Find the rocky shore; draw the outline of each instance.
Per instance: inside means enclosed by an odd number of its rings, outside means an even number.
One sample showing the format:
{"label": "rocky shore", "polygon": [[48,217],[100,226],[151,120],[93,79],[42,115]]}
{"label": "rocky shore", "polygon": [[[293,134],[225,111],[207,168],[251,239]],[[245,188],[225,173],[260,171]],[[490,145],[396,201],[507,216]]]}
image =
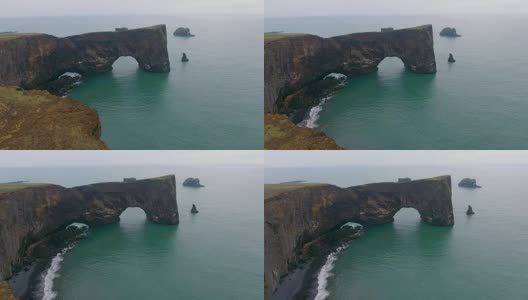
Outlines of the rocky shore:
{"label": "rocky shore", "polygon": [[433,178],[400,183],[378,183],[346,188],[322,184],[304,184],[290,185],[284,188],[280,185],[265,185],[264,220],[265,232],[265,299],[273,299],[286,275],[312,259],[319,258],[335,250],[338,246],[358,237],[357,232],[343,232],[343,226],[349,222],[355,222],[366,225],[382,224],[392,222],[395,214],[403,207],[412,207],[418,211],[423,222],[433,225],[450,226],[454,224],[451,196],[451,179],[449,175]]}

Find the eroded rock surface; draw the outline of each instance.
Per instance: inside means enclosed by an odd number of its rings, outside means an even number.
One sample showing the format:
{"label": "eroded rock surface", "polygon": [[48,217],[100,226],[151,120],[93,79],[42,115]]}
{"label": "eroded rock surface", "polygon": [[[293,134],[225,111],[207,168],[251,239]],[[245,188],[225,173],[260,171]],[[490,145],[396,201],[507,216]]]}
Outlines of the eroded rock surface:
{"label": "eroded rock surface", "polygon": [[465,178],[461,180],[458,185],[459,187],[470,188],[481,188],[481,186],[477,185],[476,180],[477,179]]}
{"label": "eroded rock surface", "polygon": [[265,189],[265,194],[271,195],[265,198],[265,212],[265,299],[270,299],[273,292],[278,286],[280,278],[288,272],[289,267],[295,266],[301,261],[305,259],[305,246],[349,222],[355,222],[363,224],[379,224],[392,222],[394,216],[401,208],[408,207],[414,208],[419,212],[423,222],[434,225],[453,225],[454,221],[451,197],[451,176],[444,176],[433,178],[401,183],[378,183],[346,188],[342,188],[331,185],[308,185],[293,189],[279,189],[280,193],[268,193],[269,185]]}
{"label": "eroded rock surface", "polygon": [[435,54],[433,44],[433,32],[431,24],[420,27],[383,32],[358,33],[328,38],[324,38],[313,35],[299,35],[265,40],[265,112],[289,114],[292,108],[287,105],[287,97],[310,85],[322,80],[328,73],[341,73],[347,75],[361,74],[376,71],[379,63],[386,57],[399,57],[408,69],[417,73],[436,73]]}
{"label": "eroded rock surface", "polygon": [[38,245],[55,233],[65,229],[69,225],[73,223],[83,223],[89,225],[98,225],[118,222],[120,214],[128,207],[141,207],[145,212],[148,220],[156,223],[167,224],[178,224],[179,220],[176,198],[175,177],[171,175],[162,177],[135,181],[127,183],[119,182],[100,183],[70,188],[66,188],[56,185],[46,185],[35,187],[30,187],[0,194],[0,280],[4,280],[10,277],[15,269],[33,260],[35,256],[34,252]]}
{"label": "eroded rock surface", "polygon": [[82,103],[69,99],[54,96],[45,91],[34,90],[26,91],[11,87],[0,87],[0,149],[7,150],[55,150],[59,149],[68,150],[95,150],[108,149],[107,145],[100,140],[101,132],[101,126],[98,114],[95,110]]}
{"label": "eroded rock surface", "polygon": [[191,178],[187,178],[182,184],[183,186],[192,187],[205,187],[199,182],[201,181],[197,178],[195,178],[189,177]]}
{"label": "eroded rock surface", "polygon": [[67,72],[75,72],[83,75],[93,73],[105,72],[112,69],[112,64],[121,56],[131,56],[135,58],[142,69],[149,72],[170,72],[170,66],[167,46],[166,25],[159,25],[150,27],[116,32],[101,32],[89,33],[61,38],[45,34],[39,34],[23,35],[12,38],[0,39],[0,86],[18,86],[28,89],[33,89],[57,78]]}
{"label": "eroded rock surface", "polygon": [[458,34],[455,28],[445,27],[447,28],[443,28],[440,33],[440,36],[451,37],[460,37],[462,36]]}
{"label": "eroded rock surface", "polygon": [[190,29],[185,27],[180,27],[176,29],[173,34],[174,36],[187,37],[193,37],[196,35],[191,34]]}

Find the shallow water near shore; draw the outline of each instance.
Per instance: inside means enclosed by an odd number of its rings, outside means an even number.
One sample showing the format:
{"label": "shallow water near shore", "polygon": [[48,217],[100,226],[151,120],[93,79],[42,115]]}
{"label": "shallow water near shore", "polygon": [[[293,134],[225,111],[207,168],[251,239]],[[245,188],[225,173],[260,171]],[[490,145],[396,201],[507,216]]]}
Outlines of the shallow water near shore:
{"label": "shallow water near shore", "polygon": [[[0,31],[40,32],[55,35],[60,37],[97,31],[112,31],[117,27],[139,28],[159,24],[167,24],[168,44],[171,72],[167,74],[148,73],[139,69],[136,60],[130,57],[122,57],[115,62],[113,71],[83,78],[81,84],[69,96],[86,104],[98,111],[102,125],[102,139],[113,149],[263,149],[263,133],[262,100],[263,81],[262,16],[221,16],[135,16],[0,18]],[[192,38],[173,37],[172,32],[179,26],[189,27],[196,36]],[[184,51],[191,61],[185,63],[180,62]]]}
{"label": "shallow water near shore", "polygon": [[[424,178],[447,174],[452,174],[453,204],[456,224],[452,227],[431,226],[421,222],[418,212],[410,208],[402,209],[396,214],[394,223],[367,227],[360,238],[351,242],[347,248],[338,253],[326,281],[327,297],[318,298],[331,300],[370,299],[378,300],[393,299],[528,299],[528,291],[525,287],[528,277],[525,271],[528,267],[528,233],[523,229],[528,227],[528,222],[525,216],[528,206],[525,196],[528,192],[524,180],[528,173],[523,167],[507,166],[502,167],[494,166],[462,167],[453,165],[442,167],[372,167],[358,166],[347,168],[316,168],[266,169],[265,182],[272,183],[296,180],[305,180],[315,182],[327,182],[344,187],[375,182],[394,181],[401,177]],[[465,189],[456,186],[463,177],[476,178],[482,189]],[[472,206],[476,214],[472,216],[465,215],[468,204]]]}
{"label": "shallow water near shore", "polygon": [[[528,28],[528,18],[524,16],[496,16],[373,16],[306,17],[292,18],[265,18],[265,31],[279,31],[311,33],[326,37],[357,32],[379,31],[383,27],[404,28],[433,23],[436,60],[438,72],[434,74],[415,74],[406,70],[399,58],[386,58],[380,65],[376,73],[349,78],[348,85],[323,105],[318,121],[319,127],[340,145],[348,149],[509,149],[528,149],[528,140],[525,130],[528,119],[528,84],[528,72],[524,66],[528,65],[528,56],[524,55],[528,44],[528,36],[519,33],[519,28]],[[454,39],[439,36],[440,29],[448,26],[457,28],[462,37]],[[447,61],[449,53],[453,53],[456,63],[450,65]]]}
{"label": "shallow water near shore", "polygon": [[[263,270],[263,185],[263,175],[260,168],[242,167],[225,168],[205,167],[150,167],[135,166],[131,167],[69,168],[35,168],[3,169],[0,173],[0,182],[23,180],[61,184],[68,187],[98,182],[119,181],[126,177],[148,178],[172,173],[177,175],[177,199],[181,224],[175,226],[155,224],[148,221],[140,208],[130,208],[122,212],[120,223],[91,227],[87,237],[63,255],[63,260],[56,268],[51,290],[58,295],[46,299],[64,300],[113,299],[260,299],[263,294],[262,278]],[[200,178],[204,188],[186,188],[181,185],[184,179],[191,176]],[[199,213],[195,215],[190,214],[191,204],[196,204]],[[47,276],[49,268],[42,273]]]}

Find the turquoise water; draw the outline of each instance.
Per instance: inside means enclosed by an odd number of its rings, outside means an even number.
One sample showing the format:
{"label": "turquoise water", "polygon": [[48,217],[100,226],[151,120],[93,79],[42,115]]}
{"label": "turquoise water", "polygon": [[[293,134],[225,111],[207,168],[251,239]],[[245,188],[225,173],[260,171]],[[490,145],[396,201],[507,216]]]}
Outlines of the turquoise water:
{"label": "turquoise water", "polygon": [[[348,86],[327,103],[320,114],[319,127],[346,149],[528,149],[528,140],[525,129],[528,122],[528,83],[528,71],[524,66],[528,65],[528,57],[525,53],[528,46],[528,37],[520,33],[519,28],[528,28],[528,18],[524,16],[345,16],[335,17],[265,18],[265,31],[280,30],[318,34],[325,37],[363,31],[379,31],[381,27],[405,28],[425,24],[433,24],[435,49],[438,72],[434,75],[415,74],[405,70],[399,58],[387,58],[379,66],[378,72],[349,79]],[[462,37],[455,39],[439,37],[438,32],[446,26],[455,27]],[[453,53],[457,62],[452,65],[447,63],[449,53]]]}
{"label": "turquoise water", "polygon": [[[455,223],[454,227],[436,227],[421,223],[417,211],[411,208],[402,209],[396,214],[394,223],[367,227],[363,236],[337,255],[327,288],[329,295],[326,299],[337,300],[371,299],[375,300],[396,299],[528,299],[528,292],[526,288],[528,261],[528,238],[526,212],[528,205],[526,201],[527,188],[524,182],[528,172],[525,167],[491,166],[460,167],[447,165],[439,167],[375,167],[355,166],[347,168],[322,168],[266,169],[265,182],[279,182],[303,179],[311,181],[332,183],[343,187],[381,181],[395,181],[398,177],[425,178],[445,174],[452,174]],[[457,183],[464,177],[476,178],[482,189],[470,190],[457,187]],[[469,217],[464,214],[468,205],[472,205],[476,214]]]}
{"label": "turquoise water", "polygon": [[[79,17],[0,18],[0,31],[9,30],[47,33],[59,36],[64,36],[95,31],[113,31],[115,27],[137,28],[159,24],[167,24],[168,42],[171,70],[170,74],[154,74],[140,70],[134,58],[124,57],[115,62],[113,71],[84,78],[81,85],[72,92],[70,96],[87,104],[98,111],[102,122],[102,139],[113,149],[263,149],[262,91],[263,87],[262,40],[263,22],[261,16],[227,16],[135,16]],[[179,26],[190,27],[196,38],[173,37],[172,33]],[[180,62],[183,51],[187,54],[190,60],[186,65]]]}
{"label": "turquoise water", "polygon": [[[181,223],[176,226],[161,225],[148,222],[143,211],[138,208],[130,208],[123,212],[119,223],[91,228],[88,236],[65,254],[53,285],[57,300],[120,299],[134,300],[155,299],[263,299],[262,277],[263,271],[263,240],[262,169],[243,167],[225,168],[205,167],[195,168],[174,166],[160,167],[134,167],[107,168],[47,168],[3,169],[0,173],[0,182],[19,180],[59,183],[69,186],[112,180],[120,180],[124,177],[134,176],[141,178],[174,173],[177,177],[177,198]],[[185,188],[180,185],[184,179],[191,176],[200,178],[205,187],[200,189]],[[195,215],[190,214],[191,204],[196,204],[199,213]]]}

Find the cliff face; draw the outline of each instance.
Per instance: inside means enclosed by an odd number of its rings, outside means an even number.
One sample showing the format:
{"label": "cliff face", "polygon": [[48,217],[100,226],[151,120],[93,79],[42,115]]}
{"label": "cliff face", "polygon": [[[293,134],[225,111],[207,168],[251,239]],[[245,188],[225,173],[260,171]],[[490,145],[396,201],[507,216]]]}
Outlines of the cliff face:
{"label": "cliff face", "polygon": [[13,87],[0,87],[0,149],[7,150],[52,150],[56,149],[93,150],[103,150],[108,148],[104,142],[100,140],[101,132],[100,120],[97,112],[86,105],[82,103],[68,99],[54,96],[45,91],[32,90],[28,91],[20,91]]}
{"label": "cliff face", "polygon": [[19,86],[29,89],[35,88],[47,82],[56,78],[66,72],[73,72],[84,74],[103,72],[111,70],[113,64],[120,56],[133,56],[143,70],[151,72],[170,72],[170,66],[167,48],[167,37],[165,24],[151,27],[117,32],[100,32],[84,34],[62,38],[44,34],[23,35],[10,38],[0,39],[0,85],[9,86]]}
{"label": "cliff face", "polygon": [[302,257],[303,246],[348,222],[356,222],[364,224],[379,224],[393,222],[393,217],[401,208],[408,207],[414,208],[420,213],[422,221],[434,225],[454,225],[451,197],[451,176],[444,176],[435,178],[399,183],[381,183],[345,188],[329,185],[307,186],[273,195],[265,199],[265,298],[270,299],[273,292],[278,285],[281,276],[287,274],[289,265],[296,265]]}
{"label": "cliff face", "polygon": [[302,35],[275,39],[265,42],[265,112],[272,113],[290,113],[291,109],[288,105],[287,97],[321,80],[329,73],[342,73],[346,75],[360,74],[375,71],[379,63],[386,57],[397,57],[401,59],[407,69],[419,73],[436,73],[436,67],[433,43],[432,25],[419,26],[421,27],[382,32],[357,33],[329,38],[323,38],[312,35]]}
{"label": "cliff face", "polygon": [[92,225],[108,224],[118,222],[120,214],[128,207],[139,207],[144,210],[148,219],[153,222],[164,224],[178,224],[179,220],[176,198],[175,176],[168,176],[125,183],[121,182],[102,183],[70,188],[53,185],[26,188],[0,194],[0,280],[8,278],[12,275],[13,268],[21,266],[25,262],[31,261],[33,257],[32,249],[41,241],[50,235],[63,229],[70,224],[76,222]]}

